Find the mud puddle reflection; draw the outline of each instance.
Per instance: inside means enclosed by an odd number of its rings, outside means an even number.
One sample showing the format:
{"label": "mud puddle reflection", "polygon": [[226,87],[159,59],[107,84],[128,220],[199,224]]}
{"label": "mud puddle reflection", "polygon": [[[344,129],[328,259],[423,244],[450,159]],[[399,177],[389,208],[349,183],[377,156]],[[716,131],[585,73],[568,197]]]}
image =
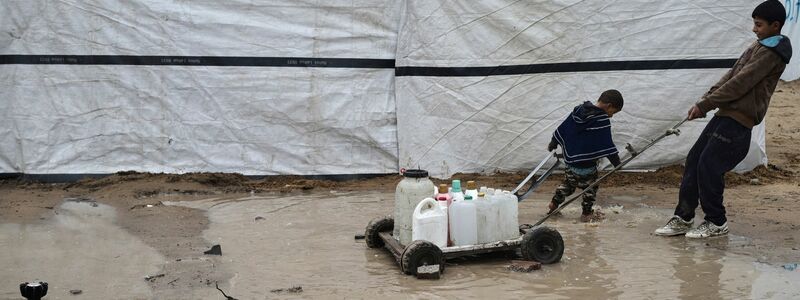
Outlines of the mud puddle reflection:
{"label": "mud puddle reflection", "polygon": [[[65,201],[55,209],[55,214],[52,219],[39,224],[24,224],[0,223],[0,281],[3,285],[0,289],[0,299],[21,299],[18,284],[25,281],[40,280],[48,282],[49,287],[46,299],[62,299],[79,297],[85,299],[149,299],[153,296],[151,290],[143,278],[149,275],[155,275],[164,259],[158,252],[114,224],[116,216],[114,208],[106,205],[83,201]],[[82,290],[80,295],[72,295],[69,290]]]}
{"label": "mud puddle reflection", "polygon": [[[509,259],[501,257],[482,258],[477,261],[452,261],[440,281],[422,281],[401,274],[391,255],[383,250],[368,249],[363,242],[353,240],[353,235],[362,231],[372,217],[390,214],[393,206],[393,194],[350,193],[307,195],[254,197],[171,203],[208,210],[211,225],[203,236],[213,243],[222,245],[224,268],[233,274],[229,294],[240,299],[289,298],[405,298],[516,299],[533,296],[543,299],[592,298],[657,299],[692,298],[717,299],[764,298],[786,299],[800,297],[800,286],[790,284],[800,281],[800,272],[792,272],[758,262],[751,256],[734,253],[733,249],[748,247],[752,242],[736,235],[703,241],[688,240],[682,237],[666,238],[652,236],[650,232],[666,220],[669,211],[629,206],[630,199],[622,199],[622,205],[603,208],[607,219],[594,224],[577,223],[579,207],[567,207],[563,217],[545,223],[558,229],[564,238],[566,249],[563,260],[533,273],[515,273],[507,270]],[[520,204],[521,221],[534,222],[543,215],[544,199],[530,199]],[[302,286],[303,293],[274,295],[270,290]]]}

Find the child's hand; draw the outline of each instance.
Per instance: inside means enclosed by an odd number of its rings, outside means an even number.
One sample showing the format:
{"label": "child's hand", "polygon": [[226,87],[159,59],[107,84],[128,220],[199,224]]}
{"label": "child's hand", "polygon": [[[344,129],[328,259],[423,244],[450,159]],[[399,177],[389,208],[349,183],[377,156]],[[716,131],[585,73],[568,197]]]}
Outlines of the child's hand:
{"label": "child's hand", "polygon": [[702,111],[697,105],[693,105],[690,109],[688,113],[688,120],[691,120],[699,118],[704,118],[706,114],[702,112]]}
{"label": "child's hand", "polygon": [[554,141],[551,141],[548,145],[548,149],[547,147],[548,152],[551,152],[556,149],[558,144]]}

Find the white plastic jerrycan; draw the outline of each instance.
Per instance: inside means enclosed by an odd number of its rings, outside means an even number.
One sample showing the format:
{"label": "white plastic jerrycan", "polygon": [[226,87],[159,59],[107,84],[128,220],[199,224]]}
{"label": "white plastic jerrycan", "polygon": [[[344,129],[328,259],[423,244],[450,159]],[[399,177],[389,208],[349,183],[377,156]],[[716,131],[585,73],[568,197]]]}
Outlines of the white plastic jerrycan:
{"label": "white plastic jerrycan", "polygon": [[514,239],[519,237],[518,208],[518,200],[516,196],[507,191],[503,191],[498,200],[499,218],[499,224],[503,224],[501,226],[500,238],[504,240]]}
{"label": "white plastic jerrycan", "polygon": [[477,216],[476,207],[472,200],[471,196],[466,196],[464,201],[453,202],[448,210],[450,229],[450,237],[455,247],[456,246],[472,245],[477,244]]}
{"label": "white plastic jerrycan", "polygon": [[442,248],[447,246],[448,223],[446,209],[437,203],[437,201],[431,198],[426,198],[417,205],[413,213],[412,228],[412,241],[423,240],[428,241]]}
{"label": "white plastic jerrycan", "polygon": [[499,239],[496,230],[497,226],[497,222],[496,218],[497,214],[493,214],[491,200],[483,192],[479,192],[477,199],[473,201],[476,207],[477,221],[477,239],[479,244],[494,242]]}

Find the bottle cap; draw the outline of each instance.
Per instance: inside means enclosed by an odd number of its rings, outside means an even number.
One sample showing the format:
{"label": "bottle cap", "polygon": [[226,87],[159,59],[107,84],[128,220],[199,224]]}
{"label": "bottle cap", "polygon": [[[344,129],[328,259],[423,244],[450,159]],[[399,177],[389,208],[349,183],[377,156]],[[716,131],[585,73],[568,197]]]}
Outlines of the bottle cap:
{"label": "bottle cap", "polygon": [[451,191],[455,193],[456,192],[461,192],[461,184],[460,180],[453,180],[451,186],[452,186],[452,190]]}
{"label": "bottle cap", "polygon": [[475,181],[467,181],[466,189],[469,190],[475,190],[477,189],[477,185]]}
{"label": "bottle cap", "polygon": [[438,190],[440,194],[443,194],[448,192],[448,186],[445,184],[439,184]]}

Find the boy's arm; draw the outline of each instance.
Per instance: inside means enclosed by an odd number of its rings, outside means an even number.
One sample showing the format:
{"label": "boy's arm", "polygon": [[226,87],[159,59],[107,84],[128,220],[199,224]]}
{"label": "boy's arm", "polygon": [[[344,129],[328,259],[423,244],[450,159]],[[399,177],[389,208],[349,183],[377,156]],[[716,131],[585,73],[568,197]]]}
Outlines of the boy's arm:
{"label": "boy's arm", "polygon": [[558,144],[554,136],[550,138],[552,139],[551,140],[549,144],[548,143],[548,148],[547,148],[549,152],[551,152],[557,148]]}
{"label": "boy's arm", "polygon": [[783,63],[777,55],[767,49],[761,49],[761,51],[756,52],[749,62],[734,76],[729,79],[716,90],[702,99],[697,105],[701,110],[705,113],[718,107],[722,104],[740,99],[744,95],[750,90],[759,82],[773,71],[778,64]]}

